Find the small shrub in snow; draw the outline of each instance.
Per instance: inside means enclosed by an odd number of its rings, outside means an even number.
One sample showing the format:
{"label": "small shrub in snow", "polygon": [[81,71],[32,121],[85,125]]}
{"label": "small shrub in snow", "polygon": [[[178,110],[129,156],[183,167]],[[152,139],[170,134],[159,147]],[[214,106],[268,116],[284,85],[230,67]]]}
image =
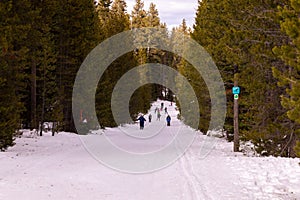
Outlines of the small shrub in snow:
{"label": "small shrub in snow", "polygon": [[251,157],[256,156],[254,157],[258,156],[258,154],[255,149],[255,145],[249,141],[245,142],[241,142],[240,147],[242,153],[246,156],[253,156]]}
{"label": "small shrub in snow", "polygon": [[225,134],[223,130],[210,130],[207,132],[207,136],[211,136],[219,138],[221,138],[225,137]]}
{"label": "small shrub in snow", "polygon": [[29,138],[35,138],[38,134],[36,129],[31,130],[27,129],[23,129],[18,131],[21,132],[22,137]]}

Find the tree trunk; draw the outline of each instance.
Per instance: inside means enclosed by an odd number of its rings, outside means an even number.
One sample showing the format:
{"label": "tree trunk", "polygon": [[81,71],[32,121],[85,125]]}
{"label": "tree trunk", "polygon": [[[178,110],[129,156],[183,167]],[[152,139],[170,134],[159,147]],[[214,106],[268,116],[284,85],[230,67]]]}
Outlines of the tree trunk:
{"label": "tree trunk", "polygon": [[45,112],[44,114],[45,110],[45,101],[46,85],[46,80],[45,80],[46,78],[45,73],[46,75],[45,66],[44,64],[43,66],[43,85],[42,98],[42,102],[41,117],[40,122],[41,120],[40,126],[41,124],[40,131],[40,135],[41,137],[43,135],[42,131],[43,133],[44,116]]}
{"label": "tree trunk", "polygon": [[37,103],[36,100],[36,68],[36,64],[35,60],[32,61],[31,72],[31,120],[30,129],[33,129],[37,128],[36,108]]}

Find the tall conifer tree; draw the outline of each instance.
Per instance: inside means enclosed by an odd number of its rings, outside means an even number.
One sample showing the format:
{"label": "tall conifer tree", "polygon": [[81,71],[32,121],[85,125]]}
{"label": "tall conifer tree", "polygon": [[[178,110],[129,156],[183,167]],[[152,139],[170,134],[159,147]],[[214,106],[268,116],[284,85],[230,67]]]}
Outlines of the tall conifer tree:
{"label": "tall conifer tree", "polygon": [[[286,116],[293,122],[288,125],[289,130],[287,131],[288,139],[285,144],[282,150],[289,152],[289,156],[294,156],[296,155],[300,157],[300,64],[299,60],[300,56],[300,25],[299,21],[300,9],[300,0],[290,0],[288,5],[280,9],[279,15],[281,19],[281,30],[289,36],[289,38],[286,42],[286,44],[279,47],[274,48],[274,52],[286,63],[286,67],[281,66],[277,66],[273,68],[273,74],[279,79],[278,85],[285,88],[285,93],[281,97],[281,102],[282,106],[286,109]],[[296,145],[296,141],[298,141],[295,149],[295,153],[292,148]]]}
{"label": "tall conifer tree", "polygon": [[[18,17],[17,19],[14,13],[13,2],[11,1],[2,1],[0,4],[0,10],[1,14],[0,19],[0,30],[1,34],[0,39],[0,89],[1,93],[0,98],[0,113],[1,117],[0,122],[0,151],[5,150],[9,146],[13,145],[15,131],[20,127],[20,109],[22,106],[20,101],[20,97],[17,93],[18,86],[20,86],[20,80],[18,80],[20,71],[22,71],[21,64],[17,66],[17,60],[19,60],[25,50],[22,48],[14,47],[13,42],[16,36],[13,31],[16,31],[22,29],[20,23],[21,22],[17,23]],[[24,37],[24,35],[19,35],[19,37]],[[22,32],[17,31],[21,34]]]}
{"label": "tall conifer tree", "polygon": [[[72,113],[72,89],[77,72],[81,64],[90,51],[99,43],[99,23],[95,5],[93,0],[64,0],[59,2],[54,20],[57,22],[53,26],[53,30],[55,34],[54,38],[56,49],[58,53],[57,64],[57,84],[59,88],[60,104],[64,105],[63,112],[64,116],[63,123],[63,129],[66,131],[70,131],[75,132],[74,121]],[[81,118],[76,115],[77,121]]]}

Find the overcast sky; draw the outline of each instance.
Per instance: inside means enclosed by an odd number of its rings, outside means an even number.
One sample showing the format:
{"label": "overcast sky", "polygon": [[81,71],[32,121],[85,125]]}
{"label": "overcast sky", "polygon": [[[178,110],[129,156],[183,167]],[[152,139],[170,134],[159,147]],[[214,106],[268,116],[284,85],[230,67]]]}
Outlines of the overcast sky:
{"label": "overcast sky", "polygon": [[[149,10],[149,6],[152,1],[156,6],[159,12],[159,15],[161,22],[166,22],[169,29],[180,24],[181,24],[183,18],[186,19],[188,26],[192,27],[193,23],[194,25],[194,20],[198,4],[198,0],[144,0],[144,8],[145,10]],[[134,0],[126,0],[126,1],[128,8],[128,13],[131,14],[131,11],[136,1]]]}

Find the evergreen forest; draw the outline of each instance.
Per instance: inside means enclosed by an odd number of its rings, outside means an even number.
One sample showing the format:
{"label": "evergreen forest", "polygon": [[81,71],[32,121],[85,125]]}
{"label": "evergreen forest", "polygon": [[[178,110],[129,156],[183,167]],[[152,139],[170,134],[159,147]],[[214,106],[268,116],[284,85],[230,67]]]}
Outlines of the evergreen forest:
{"label": "evergreen forest", "polygon": [[[224,127],[222,127],[228,141],[233,141],[233,99],[232,88],[237,82],[242,91],[239,97],[239,133],[241,142],[252,141],[258,154],[267,156],[300,157],[300,0],[253,0],[249,1],[233,0],[206,0],[198,1],[198,7],[195,13],[195,24],[190,28],[182,18],[182,24],[170,29],[161,21],[155,4],[151,3],[149,8],[145,8],[143,0],[136,0],[132,12],[128,14],[126,1],[118,0],[0,0],[0,7],[0,147],[3,151],[14,144],[14,140],[20,129],[37,130],[37,134],[42,135],[42,128],[45,122],[53,122],[53,135],[57,132],[62,131],[78,133],[73,121],[87,119],[87,129],[96,128],[83,109],[77,119],[73,119],[72,110],[72,88],[78,71],[86,56],[99,44],[114,35],[137,28],[148,27],[165,29],[165,37],[169,38],[174,49],[182,42],[182,35],[189,37],[197,42],[211,55],[224,81],[227,107],[227,112]],[[176,54],[156,48],[141,48],[125,54],[114,61],[104,73],[99,82],[95,96],[97,117],[102,128],[119,126],[113,119],[111,107],[111,95],[115,86],[122,75],[137,66],[147,63],[159,63],[172,67],[188,79],[194,90],[199,101],[201,119],[197,127],[203,134],[207,134],[210,120],[211,103],[208,89],[203,79],[196,72],[191,64]],[[147,84],[137,89],[131,97],[129,108],[131,117],[134,121],[139,113],[146,113],[152,102],[158,98],[175,101],[173,92],[161,85],[155,84]],[[147,74],[137,74],[142,78]]]}

